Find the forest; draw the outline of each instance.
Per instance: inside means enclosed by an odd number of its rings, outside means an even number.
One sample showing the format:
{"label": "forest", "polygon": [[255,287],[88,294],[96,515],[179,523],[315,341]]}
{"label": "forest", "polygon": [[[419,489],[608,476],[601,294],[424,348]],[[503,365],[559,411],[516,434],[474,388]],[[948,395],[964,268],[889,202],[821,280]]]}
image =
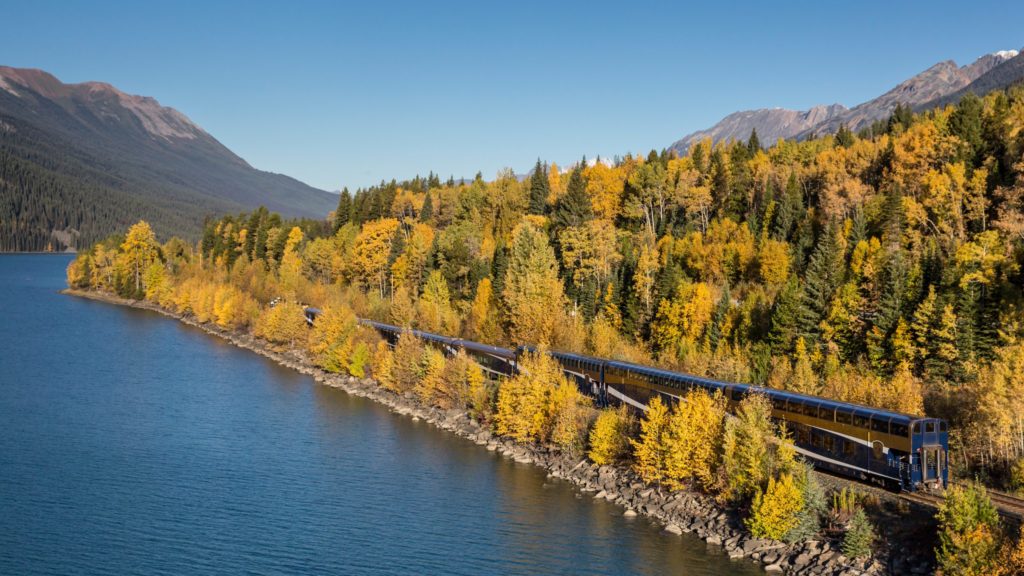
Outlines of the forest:
{"label": "forest", "polygon": [[[287,222],[263,209],[209,221],[197,246],[174,238],[161,245],[144,222],[81,253],[68,269],[69,285],[145,299],[223,326],[247,330],[281,345],[306,347],[323,367],[360,376],[371,374],[395,390],[412,391],[434,405],[462,405],[493,421],[499,433],[628,457],[655,482],[715,483],[759,429],[756,401],[750,402],[750,429],[708,454],[690,453],[677,475],[668,474],[664,448],[643,447],[646,437],[688,442],[667,432],[672,426],[607,414],[594,417],[553,375],[546,386],[514,380],[494,390],[464,359],[444,360],[411,340],[391,351],[354,323],[357,316],[495,344],[531,344],[664,366],[692,374],[763,385],[949,420],[951,428],[951,465],[955,474],[1014,491],[1024,489],[1024,336],[1021,263],[1024,258],[1024,87],[979,97],[966,96],[955,106],[918,113],[899,106],[888,121],[856,134],[847,130],[802,141],[760,142],[755,132],[746,142],[699,143],[681,157],[665,152],[580,162],[565,168],[539,161],[525,179],[506,169],[491,180],[442,181],[434,175],[342,193],[337,209],[325,222]],[[806,500],[806,482],[780,447],[762,454],[765,474],[735,484],[752,510],[777,505],[799,511]],[[326,319],[307,334],[299,303],[322,307]],[[789,520],[763,529],[775,536],[796,529]],[[958,496],[980,506],[977,518],[987,517],[977,493]],[[715,398],[691,404],[716,415]],[[784,495],[804,491],[800,507]]]}

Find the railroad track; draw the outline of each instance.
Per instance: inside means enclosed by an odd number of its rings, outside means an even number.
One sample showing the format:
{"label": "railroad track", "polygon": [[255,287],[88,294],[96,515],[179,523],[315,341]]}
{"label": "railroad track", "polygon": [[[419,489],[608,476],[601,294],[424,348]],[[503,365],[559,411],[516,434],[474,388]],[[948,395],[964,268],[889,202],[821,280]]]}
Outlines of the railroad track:
{"label": "railroad track", "polygon": [[1009,516],[1020,520],[1024,520],[1024,499],[1006,493],[992,490],[988,490],[988,495],[993,503],[1005,516]]}
{"label": "railroad track", "polygon": [[[1024,521],[1024,499],[1002,492],[991,490],[986,490],[989,498],[1003,517],[1019,521]],[[943,493],[925,492],[916,492],[912,493],[901,493],[900,498],[915,503],[933,507],[937,507],[944,501],[945,497]]]}

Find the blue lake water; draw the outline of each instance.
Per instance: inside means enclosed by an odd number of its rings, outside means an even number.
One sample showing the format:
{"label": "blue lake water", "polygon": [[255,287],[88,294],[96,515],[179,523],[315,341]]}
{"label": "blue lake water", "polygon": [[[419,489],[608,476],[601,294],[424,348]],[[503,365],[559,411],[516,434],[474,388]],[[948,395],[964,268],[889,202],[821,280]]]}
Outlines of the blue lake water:
{"label": "blue lake water", "polygon": [[0,574],[626,574],[747,575],[762,572],[749,562],[733,562],[695,538],[672,536],[646,520],[622,518],[622,508],[578,494],[569,483],[548,480],[543,470],[510,461],[463,440],[338,391],[158,314],[60,295],[69,255],[6,255],[0,263]]}

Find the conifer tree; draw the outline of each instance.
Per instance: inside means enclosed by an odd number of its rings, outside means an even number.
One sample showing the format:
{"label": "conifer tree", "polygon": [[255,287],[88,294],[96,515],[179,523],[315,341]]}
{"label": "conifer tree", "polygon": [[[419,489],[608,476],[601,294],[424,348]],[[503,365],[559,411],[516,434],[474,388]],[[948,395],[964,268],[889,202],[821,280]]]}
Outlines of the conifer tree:
{"label": "conifer tree", "polygon": [[538,158],[537,162],[530,180],[529,201],[528,213],[533,214],[542,215],[547,212],[547,200],[551,193],[548,172],[546,168]]}
{"label": "conifer tree", "polygon": [[566,192],[557,198],[552,215],[552,231],[558,231],[567,228],[580,226],[593,218],[593,210],[591,202],[586,192],[586,184],[582,166],[578,165],[573,171],[566,188]]}
{"label": "conifer tree", "polygon": [[432,195],[428,189],[425,195],[424,203],[419,214],[419,221],[425,223],[430,221],[433,216],[433,204]]}
{"label": "conifer tree", "polygon": [[762,146],[755,127],[751,132],[747,144],[747,148],[748,152],[751,157],[757,152],[762,151]]}
{"label": "conifer tree", "polygon": [[837,240],[837,232],[834,225],[830,225],[821,235],[808,264],[805,274],[802,299],[799,318],[799,328],[802,335],[816,340],[820,330],[819,324],[825,316],[834,293],[842,283],[844,266],[840,249]]}
{"label": "conifer tree", "polygon": [[341,192],[335,214],[333,229],[335,233],[343,226],[352,220],[352,210],[353,206],[352,197],[346,186]]}

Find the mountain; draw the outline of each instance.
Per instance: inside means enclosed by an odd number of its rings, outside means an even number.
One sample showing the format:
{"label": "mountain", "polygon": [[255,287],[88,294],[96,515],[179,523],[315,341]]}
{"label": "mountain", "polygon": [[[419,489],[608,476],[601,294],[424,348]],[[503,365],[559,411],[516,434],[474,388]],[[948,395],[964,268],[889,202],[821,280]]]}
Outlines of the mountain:
{"label": "mountain", "polygon": [[874,122],[887,119],[898,103],[919,109],[943,103],[955,102],[967,90],[983,93],[1008,86],[1024,79],[1024,58],[1015,50],[987,54],[962,68],[952,61],[941,62],[906,80],[880,96],[849,109],[841,105],[817,106],[806,111],[779,109],[767,109],[737,112],[729,115],[710,128],[689,134],[671,145],[671,149],[683,154],[693,144],[709,136],[713,141],[746,140],[753,129],[757,130],[760,140],[768,144],[780,138],[802,139],[817,133],[834,133],[843,124],[855,132],[871,126]]}
{"label": "mountain", "polygon": [[837,104],[829,106],[817,106],[807,111],[798,111],[780,108],[743,111],[732,113],[710,128],[689,134],[673,144],[670,148],[683,154],[690,146],[710,137],[714,142],[734,140],[746,140],[755,128],[761,142],[770,143],[781,138],[785,139],[792,138],[801,133],[846,111],[844,106]]}
{"label": "mountain", "polygon": [[919,109],[924,109],[951,104],[958,101],[969,92],[981,96],[993,91],[1005,88],[1024,79],[1024,54],[1016,50],[996,52],[1001,60],[997,65],[991,67],[974,79],[967,85],[951,93],[937,98],[922,105]]}
{"label": "mountain", "polygon": [[0,67],[0,251],[54,249],[87,245],[141,218],[148,219],[162,236],[173,234],[198,237],[205,216],[252,209],[260,205],[289,216],[323,218],[336,206],[336,196],[285,176],[255,169],[179,111],[161,105],[153,98],[127,94],[108,84],[97,82],[66,84],[42,70]]}

